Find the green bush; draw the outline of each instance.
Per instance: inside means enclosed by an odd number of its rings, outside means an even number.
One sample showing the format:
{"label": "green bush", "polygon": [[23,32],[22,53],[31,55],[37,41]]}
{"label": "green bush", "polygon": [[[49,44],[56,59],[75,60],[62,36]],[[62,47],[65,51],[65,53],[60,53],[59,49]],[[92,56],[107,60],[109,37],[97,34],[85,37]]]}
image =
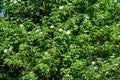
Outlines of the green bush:
{"label": "green bush", "polygon": [[58,0],[60,1],[52,0],[3,0],[6,4],[5,13],[4,17],[0,17],[0,79],[3,80],[119,80],[120,78],[120,38],[120,3],[116,2],[113,0]]}

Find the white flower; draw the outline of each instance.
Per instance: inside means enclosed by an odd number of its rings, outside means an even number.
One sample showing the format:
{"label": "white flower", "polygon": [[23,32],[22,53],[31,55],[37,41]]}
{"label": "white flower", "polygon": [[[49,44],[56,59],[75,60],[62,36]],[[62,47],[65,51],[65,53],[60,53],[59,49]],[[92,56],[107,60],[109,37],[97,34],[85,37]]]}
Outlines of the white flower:
{"label": "white flower", "polygon": [[65,6],[60,6],[59,9],[63,9],[64,7]]}
{"label": "white flower", "polygon": [[22,28],[24,25],[22,24],[18,25]]}
{"label": "white flower", "polygon": [[71,33],[69,29],[68,31],[67,29],[66,34],[70,34]]}
{"label": "white flower", "polygon": [[43,32],[40,32],[41,35]]}
{"label": "white flower", "polygon": [[106,27],[110,27],[108,26],[106,25]]}
{"label": "white flower", "polygon": [[108,75],[109,73],[110,72],[105,72],[105,75]]}
{"label": "white flower", "polygon": [[120,24],[115,25],[118,26],[120,25]]}
{"label": "white flower", "polygon": [[70,5],[73,3],[68,3]]}
{"label": "white flower", "polygon": [[4,49],[4,53],[7,53],[8,49]]}
{"label": "white flower", "polygon": [[10,47],[9,50],[12,50],[12,47]]}
{"label": "white flower", "polygon": [[106,72],[107,75],[109,72]]}
{"label": "white flower", "polygon": [[3,3],[3,5],[6,5],[6,3]]}
{"label": "white flower", "polygon": [[59,31],[62,32],[63,30],[64,29],[60,28]]}
{"label": "white flower", "polygon": [[88,15],[86,18],[87,19],[89,19]]}
{"label": "white flower", "polygon": [[14,0],[13,3],[17,3],[17,0]]}
{"label": "white flower", "polygon": [[93,66],[96,62],[94,61],[92,61]]}
{"label": "white flower", "polygon": [[43,53],[46,54],[48,54],[48,52]]}
{"label": "white flower", "polygon": [[94,70],[97,70],[98,69],[97,65],[95,68],[94,66]]}
{"label": "white flower", "polygon": [[32,33],[30,32],[29,30],[28,34]]}
{"label": "white flower", "polygon": [[117,62],[115,65],[116,66],[118,66]]}
{"label": "white flower", "polygon": [[36,33],[40,31],[38,30],[36,30]]}
{"label": "white flower", "polygon": [[56,26],[52,25],[51,24],[50,28],[54,28]]}

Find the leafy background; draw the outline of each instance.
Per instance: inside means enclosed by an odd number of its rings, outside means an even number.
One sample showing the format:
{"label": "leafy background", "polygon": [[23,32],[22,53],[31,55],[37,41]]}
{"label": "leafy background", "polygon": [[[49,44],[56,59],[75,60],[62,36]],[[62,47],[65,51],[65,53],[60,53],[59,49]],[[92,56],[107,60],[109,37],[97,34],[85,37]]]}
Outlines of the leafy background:
{"label": "leafy background", "polygon": [[5,8],[1,8],[6,11],[4,15],[0,17],[0,79],[3,80],[119,80],[120,78],[120,49],[120,4],[114,0],[58,0],[60,1],[54,0],[2,0],[5,4]]}

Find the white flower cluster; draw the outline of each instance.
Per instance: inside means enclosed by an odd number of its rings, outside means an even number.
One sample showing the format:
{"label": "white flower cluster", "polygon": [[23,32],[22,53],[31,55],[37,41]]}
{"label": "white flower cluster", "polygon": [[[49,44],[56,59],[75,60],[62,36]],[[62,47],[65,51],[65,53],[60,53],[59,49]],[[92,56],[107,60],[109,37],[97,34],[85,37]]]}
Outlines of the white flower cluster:
{"label": "white flower cluster", "polygon": [[[69,30],[65,31],[64,31],[66,35],[68,35],[72,32]],[[59,32],[63,32],[63,29],[61,28],[60,27]]]}
{"label": "white flower cluster", "polygon": [[40,30],[38,28],[35,32],[40,34],[40,35],[44,33]]}
{"label": "white flower cluster", "polygon": [[12,47],[8,48],[10,49],[4,49],[4,51],[2,52],[6,53],[11,50],[12,50]]}
{"label": "white flower cluster", "polygon": [[[98,66],[94,66],[93,68],[94,70],[98,70]],[[93,66],[94,65],[97,63],[94,61],[91,62]]]}
{"label": "white flower cluster", "polygon": [[[61,28],[60,27],[58,31],[61,32],[65,32],[66,35],[67,33],[67,35],[71,33],[71,31],[69,30],[65,31]],[[50,26],[51,29],[56,27],[53,25]]]}

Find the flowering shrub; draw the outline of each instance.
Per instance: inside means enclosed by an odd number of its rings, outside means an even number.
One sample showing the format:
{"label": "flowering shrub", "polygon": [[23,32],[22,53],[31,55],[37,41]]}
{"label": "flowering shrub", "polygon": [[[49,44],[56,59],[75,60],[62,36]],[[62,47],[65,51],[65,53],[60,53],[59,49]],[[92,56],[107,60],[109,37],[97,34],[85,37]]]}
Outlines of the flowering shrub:
{"label": "flowering shrub", "polygon": [[25,0],[27,1],[21,0],[3,0],[6,4],[7,8],[5,9],[5,13],[4,17],[0,17],[0,79],[3,80],[116,80],[120,79],[120,48],[120,4],[114,0],[58,0],[60,1],[54,0]]}

